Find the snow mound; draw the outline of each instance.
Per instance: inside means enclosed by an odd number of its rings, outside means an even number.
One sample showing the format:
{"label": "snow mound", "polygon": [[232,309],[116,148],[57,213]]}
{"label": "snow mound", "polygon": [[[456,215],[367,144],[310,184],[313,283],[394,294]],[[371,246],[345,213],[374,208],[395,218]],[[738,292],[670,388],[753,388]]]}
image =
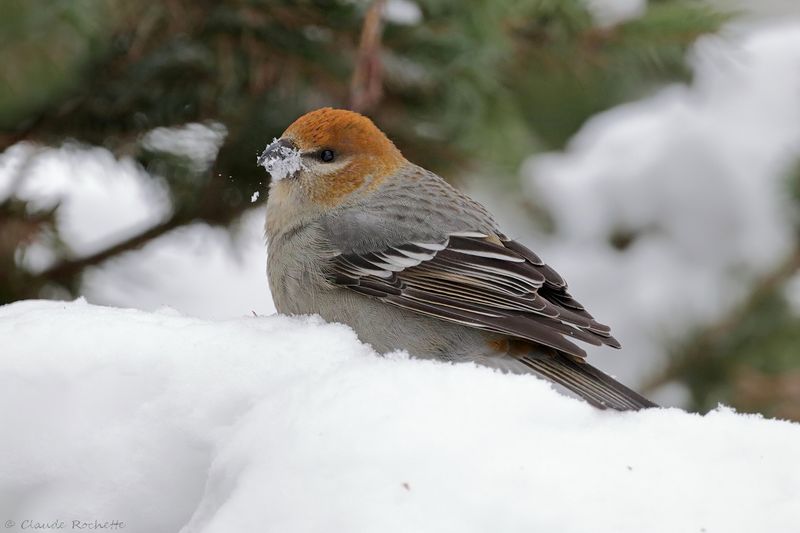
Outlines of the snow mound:
{"label": "snow mound", "polygon": [[602,412],[559,394],[535,377],[506,375],[469,364],[449,364],[411,359],[401,354],[382,358],[360,343],[349,328],[310,317],[252,317],[215,322],[184,317],[169,309],[151,313],[74,303],[27,301],[0,307],[0,425],[5,429],[0,444],[0,518],[6,520],[67,521],[123,521],[127,532],[338,531],[358,532],[459,531],[663,532],[690,531],[797,531],[800,472],[795,453],[800,447],[800,425],[718,410],[702,417],[668,409],[634,413]]}

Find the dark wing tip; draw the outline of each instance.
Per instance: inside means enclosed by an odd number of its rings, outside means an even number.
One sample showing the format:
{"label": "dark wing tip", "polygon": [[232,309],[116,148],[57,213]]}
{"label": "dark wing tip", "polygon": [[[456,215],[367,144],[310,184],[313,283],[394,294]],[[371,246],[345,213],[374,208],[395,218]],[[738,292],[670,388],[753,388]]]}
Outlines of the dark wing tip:
{"label": "dark wing tip", "polygon": [[504,247],[514,251],[527,260],[529,264],[536,268],[546,280],[543,286],[537,291],[538,295],[545,299],[559,310],[559,317],[565,321],[583,330],[600,339],[602,344],[615,348],[621,348],[621,343],[611,335],[611,328],[597,321],[580,303],[575,300],[567,290],[568,286],[563,277],[551,267],[543,262],[537,254],[518,242],[500,234],[499,237]]}

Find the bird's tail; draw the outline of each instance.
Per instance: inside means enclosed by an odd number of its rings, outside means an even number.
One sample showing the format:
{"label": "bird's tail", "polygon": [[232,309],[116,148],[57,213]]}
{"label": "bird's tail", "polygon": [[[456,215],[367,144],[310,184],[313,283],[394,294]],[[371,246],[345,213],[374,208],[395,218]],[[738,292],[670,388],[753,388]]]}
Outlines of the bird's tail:
{"label": "bird's tail", "polygon": [[531,354],[519,358],[519,361],[532,371],[563,386],[578,395],[589,403],[601,409],[613,409],[621,411],[658,407],[659,406],[604,373],[588,364],[575,361],[568,355],[544,356],[540,354]]}

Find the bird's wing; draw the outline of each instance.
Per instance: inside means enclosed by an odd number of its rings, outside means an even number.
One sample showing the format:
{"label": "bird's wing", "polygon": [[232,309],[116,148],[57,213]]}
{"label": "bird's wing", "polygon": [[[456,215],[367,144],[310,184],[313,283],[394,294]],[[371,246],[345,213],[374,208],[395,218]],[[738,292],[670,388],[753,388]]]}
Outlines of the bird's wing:
{"label": "bird's wing", "polygon": [[563,278],[527,248],[506,237],[475,232],[455,232],[438,241],[426,242],[409,242],[377,251],[355,254],[340,253],[332,259],[328,274],[330,281],[359,293],[380,299],[386,303],[445,320],[542,344],[579,358],[586,357],[586,352],[571,341],[575,339],[598,345],[621,346],[610,334],[610,329],[594,320],[569,294]]}

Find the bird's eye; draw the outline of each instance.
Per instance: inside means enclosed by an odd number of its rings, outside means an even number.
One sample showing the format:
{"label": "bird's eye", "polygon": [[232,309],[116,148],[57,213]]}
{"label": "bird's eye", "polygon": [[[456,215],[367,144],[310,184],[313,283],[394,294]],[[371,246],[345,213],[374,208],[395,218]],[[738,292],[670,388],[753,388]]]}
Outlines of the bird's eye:
{"label": "bird's eye", "polygon": [[333,151],[329,149],[326,149],[321,152],[320,157],[323,162],[329,162],[333,161],[335,156]]}

